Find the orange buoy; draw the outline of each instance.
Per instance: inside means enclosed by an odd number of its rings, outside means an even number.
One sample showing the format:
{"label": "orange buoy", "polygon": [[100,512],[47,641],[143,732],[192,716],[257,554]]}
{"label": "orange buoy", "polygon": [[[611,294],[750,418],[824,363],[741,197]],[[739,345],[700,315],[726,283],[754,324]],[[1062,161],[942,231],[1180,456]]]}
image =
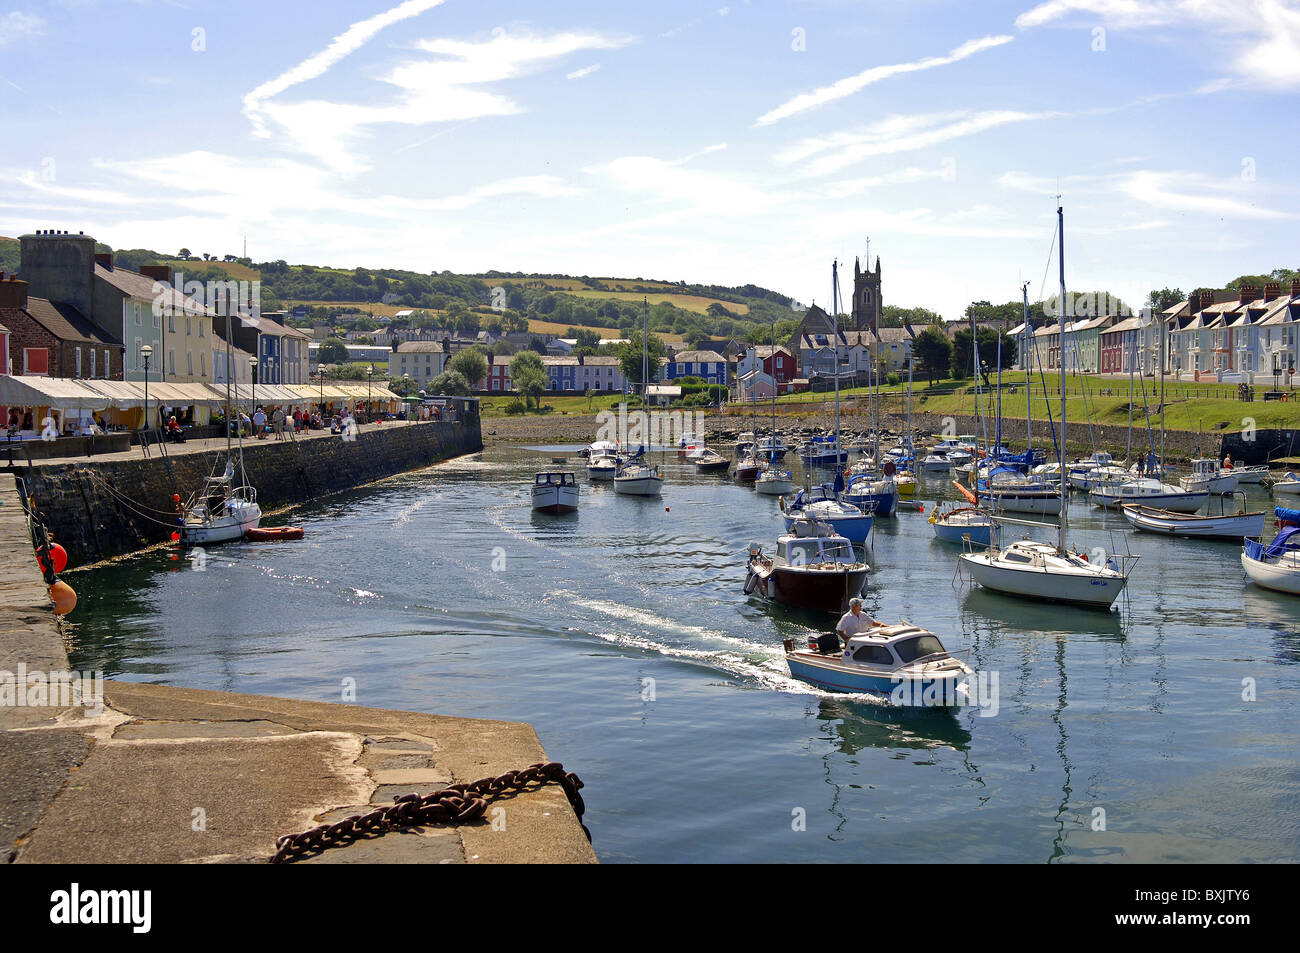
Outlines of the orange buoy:
{"label": "orange buoy", "polygon": [[60,580],[58,580],[49,587],[49,593],[54,605],[55,615],[66,615],[74,609],[77,603],[77,595],[70,585]]}

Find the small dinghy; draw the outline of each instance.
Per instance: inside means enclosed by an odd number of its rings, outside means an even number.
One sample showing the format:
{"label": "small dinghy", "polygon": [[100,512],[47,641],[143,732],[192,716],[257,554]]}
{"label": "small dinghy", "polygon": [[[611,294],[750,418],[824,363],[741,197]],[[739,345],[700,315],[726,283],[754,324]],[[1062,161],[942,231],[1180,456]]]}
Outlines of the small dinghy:
{"label": "small dinghy", "polygon": [[702,452],[695,456],[692,461],[697,468],[697,472],[706,473],[726,473],[730,466],[731,461],[709,448],[705,448]]}
{"label": "small dinghy", "polygon": [[795,650],[791,639],[784,643],[787,663],[792,676],[828,691],[869,694],[884,697],[901,706],[953,708],[962,703],[958,695],[959,685],[975,673],[970,666],[949,654],[934,633],[903,621],[900,625],[872,627],[851,637],[843,650],[821,651],[828,641],[838,646],[838,637],[810,637],[808,649]]}
{"label": "small dinghy", "polygon": [[1300,495],[1300,477],[1294,472],[1290,471],[1274,482],[1272,488],[1274,494],[1295,495]]}
{"label": "small dinghy", "polygon": [[298,540],[304,538],[304,529],[300,527],[285,527],[256,527],[245,530],[244,538],[249,541],[281,541]]}

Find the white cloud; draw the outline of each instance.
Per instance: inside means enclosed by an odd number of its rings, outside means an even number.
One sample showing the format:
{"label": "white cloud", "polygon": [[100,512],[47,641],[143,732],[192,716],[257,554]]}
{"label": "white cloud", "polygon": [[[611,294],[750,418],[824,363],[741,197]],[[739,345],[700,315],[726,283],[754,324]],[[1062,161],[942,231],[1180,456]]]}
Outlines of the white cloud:
{"label": "white cloud", "polygon": [[46,21],[38,15],[19,11],[12,11],[0,15],[0,46],[26,39],[31,39],[42,35],[45,31]]}
{"label": "white cloud", "polygon": [[954,49],[945,56],[930,57],[910,62],[873,67],[855,75],[795,97],[759,117],[755,122],[756,126],[768,125],[797,114],[849,96],[870,85],[897,75],[926,70],[955,63],[979,52],[1012,42],[1014,38],[1005,34],[971,40]]}
{"label": "white cloud", "polygon": [[509,34],[497,27],[489,39],[477,42],[442,38],[418,41],[415,48],[432,58],[405,60],[379,79],[398,90],[398,96],[385,103],[342,103],[320,100],[287,103],[262,101],[259,114],[279,125],[298,148],[344,173],[354,174],[367,168],[367,161],[353,154],[354,146],[367,127],[382,124],[421,125],[521,113],[524,107],[506,95],[479,88],[486,84],[525,76],[573,53],[584,50],[617,48],[628,43],[627,39],[589,33]]}
{"label": "white cloud", "polygon": [[[1241,0],[1047,0],[1022,13],[1016,20],[1017,28],[1026,29],[1042,26],[1076,15],[1099,19],[1109,27],[1136,30],[1193,26],[1204,28],[1217,47],[1224,37],[1233,37],[1231,65],[1239,75],[1257,85],[1285,89],[1300,87],[1300,9],[1295,0],[1254,0],[1248,3]],[[1202,91],[1213,92],[1224,87],[1211,83]],[[1220,65],[1217,55],[1213,62],[1216,67]]]}
{"label": "white cloud", "polygon": [[571,80],[582,78],[595,72],[601,68],[600,64],[593,64],[579,69],[566,74],[566,79]]}
{"label": "white cloud", "polygon": [[788,165],[809,160],[802,170],[803,174],[816,176],[836,172],[870,157],[927,148],[946,141],[971,135],[1004,125],[1062,117],[1064,113],[1050,112],[1029,113],[1012,110],[989,110],[978,112],[957,112],[891,116],[854,131],[801,140],[776,155],[778,164]]}
{"label": "white cloud", "polygon": [[323,75],[338,62],[362,47],[387,26],[421,14],[441,4],[445,0],[407,0],[398,6],[353,24],[345,31],[334,38],[327,47],[271,80],[258,86],[243,98],[245,112],[253,123],[257,134],[269,137],[263,119],[263,105],[269,100],[295,86]]}

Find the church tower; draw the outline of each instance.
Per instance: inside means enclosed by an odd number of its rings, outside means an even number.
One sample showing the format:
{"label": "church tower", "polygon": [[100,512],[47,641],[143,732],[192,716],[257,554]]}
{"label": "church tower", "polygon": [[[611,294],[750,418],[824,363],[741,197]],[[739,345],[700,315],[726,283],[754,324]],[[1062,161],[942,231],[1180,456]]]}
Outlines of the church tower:
{"label": "church tower", "polygon": [[881,280],[881,263],[877,255],[875,272],[870,271],[870,260],[868,255],[867,270],[861,270],[859,259],[855,259],[854,280],[854,293],[852,307],[853,330],[877,332],[882,315]]}

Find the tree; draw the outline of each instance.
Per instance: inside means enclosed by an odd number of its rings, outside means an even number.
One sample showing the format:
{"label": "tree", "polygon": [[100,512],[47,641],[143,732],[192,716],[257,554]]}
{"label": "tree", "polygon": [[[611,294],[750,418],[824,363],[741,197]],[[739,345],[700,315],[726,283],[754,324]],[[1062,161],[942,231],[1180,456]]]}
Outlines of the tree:
{"label": "tree", "polygon": [[336,337],[331,337],[322,342],[318,351],[318,362],[326,364],[342,364],[347,362],[349,356],[345,343]]}
{"label": "tree", "polygon": [[531,401],[538,406],[540,396],[547,389],[547,376],[539,354],[534,351],[525,350],[514,355],[510,364],[511,377],[515,388],[524,397],[526,402]]}
{"label": "tree", "polygon": [[[628,342],[622,345],[620,353],[620,367],[626,381],[631,384],[639,385],[643,383],[642,376],[642,334],[639,329],[630,333]],[[666,348],[662,339],[650,334],[647,344],[649,377],[655,379],[660,360],[666,354]]]}
{"label": "tree", "polygon": [[[1015,338],[1002,335],[999,329],[981,324],[977,331],[979,369],[986,385],[990,384],[989,375],[997,369],[999,342],[1001,338],[1001,362],[1005,369],[1015,364],[1017,353]],[[972,369],[973,359],[970,327],[958,328],[954,335],[950,363],[954,377],[965,378]]]}
{"label": "tree", "polygon": [[192,252],[187,248],[181,248],[178,253],[178,257],[182,260],[188,261],[190,259]]}
{"label": "tree", "polygon": [[469,384],[460,372],[453,370],[448,370],[434,379],[426,392],[438,395],[468,396],[471,392]]}
{"label": "tree", "polygon": [[1147,300],[1147,306],[1156,312],[1161,312],[1185,300],[1187,296],[1179,288],[1166,288],[1150,291]]}
{"label": "tree", "polygon": [[933,384],[936,373],[943,374],[949,369],[952,352],[952,343],[942,329],[929,325],[914,338],[912,345],[912,355],[921,362],[921,367],[927,375],[929,383]]}
{"label": "tree", "polygon": [[459,372],[465,379],[475,385],[486,378],[488,371],[488,363],[483,353],[476,348],[466,348],[455,354],[449,361],[447,366],[448,370]]}

